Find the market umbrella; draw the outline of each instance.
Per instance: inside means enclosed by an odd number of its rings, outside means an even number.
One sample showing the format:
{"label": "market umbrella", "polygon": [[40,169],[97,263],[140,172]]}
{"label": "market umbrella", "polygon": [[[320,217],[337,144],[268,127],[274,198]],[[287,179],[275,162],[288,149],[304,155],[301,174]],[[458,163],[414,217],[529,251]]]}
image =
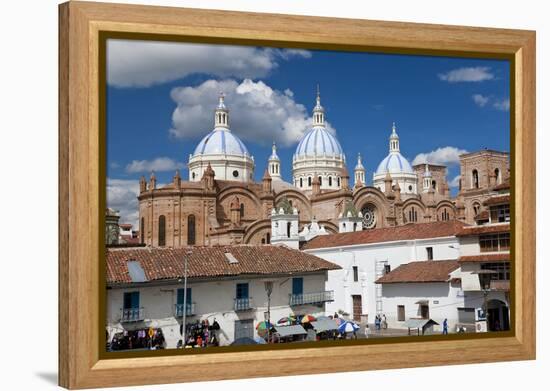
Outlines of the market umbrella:
{"label": "market umbrella", "polygon": [[266,335],[268,330],[269,330],[274,327],[273,326],[270,322],[264,321],[261,322],[260,321],[256,327],[258,334],[258,335],[262,336]]}
{"label": "market umbrella", "polygon": [[333,319],[328,316],[321,315],[323,316],[318,316],[317,319],[317,321],[328,320]]}
{"label": "market umbrella", "polygon": [[249,345],[254,345],[258,344],[258,342],[251,338],[247,337],[243,337],[238,339],[231,343],[232,346]]}
{"label": "market umbrella", "polygon": [[347,321],[343,323],[338,327],[338,331],[343,334],[343,333],[354,332],[358,331],[360,328],[357,324],[351,321]]}
{"label": "market umbrella", "polygon": [[343,318],[333,318],[333,319],[336,323],[338,326],[347,321]]}
{"label": "market umbrella", "polygon": [[282,318],[277,321],[277,324],[282,325],[290,325],[296,321],[296,320],[297,319],[292,316],[288,316]]}
{"label": "market umbrella", "polygon": [[302,317],[301,322],[302,324],[311,322],[316,321],[316,318],[313,316],[309,314],[307,314]]}

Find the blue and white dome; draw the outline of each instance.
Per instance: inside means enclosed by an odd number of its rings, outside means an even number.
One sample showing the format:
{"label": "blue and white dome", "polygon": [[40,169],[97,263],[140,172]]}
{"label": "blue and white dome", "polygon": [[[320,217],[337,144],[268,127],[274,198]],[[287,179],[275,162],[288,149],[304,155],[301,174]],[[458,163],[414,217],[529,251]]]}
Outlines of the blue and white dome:
{"label": "blue and white dome", "polygon": [[414,173],[412,167],[408,161],[398,152],[392,152],[382,160],[378,166],[375,175],[390,173],[390,174],[405,173]]}
{"label": "blue and white dome", "polygon": [[337,139],[324,127],[316,126],[306,133],[296,148],[295,156],[336,156],[343,155],[343,151],[341,146]]}
{"label": "blue and white dome", "polygon": [[249,155],[248,149],[241,140],[227,129],[223,128],[216,128],[202,139],[194,151],[194,155],[224,154],[231,155]]}

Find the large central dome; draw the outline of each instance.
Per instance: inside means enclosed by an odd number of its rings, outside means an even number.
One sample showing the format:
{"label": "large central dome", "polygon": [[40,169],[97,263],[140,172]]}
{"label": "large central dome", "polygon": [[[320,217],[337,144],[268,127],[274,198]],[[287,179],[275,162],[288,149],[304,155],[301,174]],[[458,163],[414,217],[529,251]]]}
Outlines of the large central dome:
{"label": "large central dome", "polygon": [[315,126],[307,132],[298,145],[295,154],[297,156],[336,156],[343,155],[343,151],[341,146],[337,139],[324,127]]}
{"label": "large central dome", "polygon": [[235,135],[231,131],[229,127],[229,111],[226,107],[223,94],[219,96],[219,102],[214,112],[214,129],[201,140],[190,157],[188,165],[189,171],[189,180],[198,182],[209,165],[214,172],[216,180],[226,180],[246,182],[253,179],[254,166],[254,162],[243,142]]}
{"label": "large central dome", "polygon": [[341,189],[343,184],[342,177],[348,173],[345,167],[345,156],[342,148],[335,136],[328,131],[325,124],[324,109],[321,105],[319,91],[317,91],[317,97],[312,116],[313,121],[312,128],[303,136],[296,149],[293,159],[293,177],[294,185],[303,191],[308,192],[313,191],[313,185],[315,181],[319,183],[319,189],[323,191],[328,190],[337,190]]}

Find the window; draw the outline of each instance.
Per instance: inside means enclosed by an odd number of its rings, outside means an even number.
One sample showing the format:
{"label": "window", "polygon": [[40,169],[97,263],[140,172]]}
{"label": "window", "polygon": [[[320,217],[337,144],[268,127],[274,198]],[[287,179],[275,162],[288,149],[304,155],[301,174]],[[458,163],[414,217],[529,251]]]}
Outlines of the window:
{"label": "window", "polygon": [[385,264],[384,267],[384,273],[387,274],[391,272],[391,266],[389,264]]}
{"label": "window", "polygon": [[474,216],[477,216],[479,214],[480,210],[480,204],[476,202],[473,204],[473,208]]}
{"label": "window", "polygon": [[132,292],[126,292],[124,293],[123,304],[123,309],[127,310],[128,309],[137,309],[139,308],[140,298],[140,293],[139,291],[136,291]]}
{"label": "window", "polygon": [[249,284],[247,283],[238,283],[236,286],[236,298],[239,299],[245,299],[249,298]]}
{"label": "window", "polygon": [[270,244],[270,233],[267,233],[266,236],[266,243],[269,244]]}
{"label": "window", "polygon": [[409,210],[409,222],[417,222],[417,211],[415,207],[411,207]]}
{"label": "window", "polygon": [[449,219],[449,215],[446,208],[444,208],[441,214],[441,220],[444,221],[448,221]]}
{"label": "window", "polygon": [[428,260],[433,260],[433,247],[426,247],[427,259]]}
{"label": "window", "polygon": [[192,174],[192,179],[195,179],[196,175],[196,174],[194,171]]}
{"label": "window", "polygon": [[266,239],[264,238],[261,239],[261,244],[266,244]]}
{"label": "window", "polygon": [[425,304],[421,304],[420,307],[420,317],[423,319],[429,319],[429,305]]}
{"label": "window", "polygon": [[473,170],[472,173],[472,188],[479,188],[479,175],[477,170]]}
{"label": "window", "polygon": [[322,186],[322,177],[320,176],[318,177],[319,183],[319,185]]}
{"label": "window", "polygon": [[140,241],[143,245],[144,241],[144,235],[145,227],[144,218],[142,217],[140,221]]}
{"label": "window", "polygon": [[242,202],[240,205],[240,217],[243,218],[244,216],[244,205]]}
{"label": "window", "polygon": [[492,223],[501,222],[509,222],[510,220],[510,209],[509,204],[504,204],[506,205],[501,205],[495,206],[490,208],[491,221]]}
{"label": "window", "polygon": [[457,308],[458,314],[458,323],[463,324],[474,324],[475,322],[475,308]]}
{"label": "window", "polygon": [[496,184],[499,184],[500,182],[500,172],[498,168],[497,167],[494,171]]}
{"label": "window", "polygon": [[353,266],[353,280],[354,282],[358,282],[359,278],[358,273],[358,268],[357,266]]}
{"label": "window", "polygon": [[289,222],[287,222],[287,237],[290,238],[291,234],[291,223]]}
{"label": "window", "polygon": [[410,190],[408,191],[412,191],[413,189],[412,185],[409,185],[408,189]]}
{"label": "window", "polygon": [[310,177],[308,177],[308,186],[311,186],[312,184],[312,178]]}
{"label": "window", "polygon": [[481,264],[481,270],[488,270],[494,273],[483,274],[479,274],[492,280],[510,280],[510,266],[508,262],[500,262],[498,263],[487,263]]}
{"label": "window", "polygon": [[188,245],[195,245],[196,240],[195,235],[195,228],[196,230],[195,223],[195,216],[193,215],[189,215],[188,218],[187,242]]}
{"label": "window", "polygon": [[508,251],[510,248],[510,233],[498,233],[500,234],[483,235],[479,236],[480,252],[485,252]]}
{"label": "window", "polygon": [[300,182],[299,186],[302,187],[303,187],[303,178],[300,178],[299,184]]}
{"label": "window", "polygon": [[337,186],[340,187],[340,177],[338,177],[337,180]]}
{"label": "window", "polygon": [[292,294],[295,295],[302,295],[303,293],[303,279],[302,277],[292,278]]}
{"label": "window", "polygon": [[160,215],[162,216],[159,216],[158,227],[158,245],[161,246],[165,246],[166,242],[166,220],[164,215]]}
{"label": "window", "polygon": [[437,186],[437,185],[435,180],[432,180],[432,187],[435,191]]}
{"label": "window", "polygon": [[397,308],[397,320],[400,321],[405,321],[405,306],[403,305],[398,305]]}
{"label": "window", "polygon": [[240,175],[239,174],[238,170],[234,170],[232,174],[233,176],[234,177],[236,178]]}
{"label": "window", "polygon": [[332,177],[329,177],[328,180],[328,184],[331,188],[332,184]]}
{"label": "window", "polygon": [[[184,301],[184,289],[182,288],[178,289],[177,290],[177,305],[179,306],[183,305]],[[192,303],[192,290],[191,288],[187,288],[186,302],[188,306]]]}

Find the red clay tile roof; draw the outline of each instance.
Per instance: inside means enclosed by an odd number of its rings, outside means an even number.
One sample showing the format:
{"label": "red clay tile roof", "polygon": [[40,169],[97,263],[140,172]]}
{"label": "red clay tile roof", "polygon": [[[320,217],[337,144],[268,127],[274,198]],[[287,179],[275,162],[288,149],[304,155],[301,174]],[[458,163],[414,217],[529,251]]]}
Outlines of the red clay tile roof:
{"label": "red clay tile roof", "polygon": [[478,263],[493,262],[510,262],[510,253],[498,253],[496,254],[484,254],[468,256],[461,256],[458,261],[461,263],[480,262]]}
{"label": "red clay tile roof", "polygon": [[[188,277],[193,278],[223,277],[227,276],[248,275],[295,274],[340,269],[338,265],[324,260],[316,256],[282,246],[260,245],[236,245],[232,246],[197,246],[174,249],[170,248],[153,248],[149,247],[133,248],[108,248],[106,254],[107,284],[120,283],[130,283],[131,279],[128,270],[127,261],[139,261],[148,281],[183,278],[184,264],[183,260],[188,251],[192,251],[188,264]],[[239,261],[231,264],[225,255],[227,251]]]}
{"label": "red clay tile roof", "polygon": [[439,261],[419,261],[401,265],[389,273],[378,279],[376,283],[382,284],[395,283],[417,283],[440,282],[445,282],[449,280],[449,273],[459,268],[458,260],[441,260]]}
{"label": "red clay tile roof", "polygon": [[304,245],[304,250],[345,246],[350,245],[364,244],[404,240],[410,240],[452,236],[461,231],[465,223],[455,220],[451,221],[444,221],[425,223],[408,224],[401,226],[372,229],[362,231],[347,233],[340,233],[316,237]]}
{"label": "red clay tile roof", "polygon": [[118,225],[122,228],[126,228],[128,229],[132,227],[132,224],[127,223],[123,223]]}
{"label": "red clay tile roof", "polygon": [[484,201],[484,205],[492,205],[505,204],[509,204],[510,202],[510,195],[502,195],[498,196],[495,196],[491,197]]}
{"label": "red clay tile roof", "polygon": [[485,234],[510,232],[510,223],[503,223],[501,224],[493,224],[477,226],[465,226],[456,236],[465,236]]}

